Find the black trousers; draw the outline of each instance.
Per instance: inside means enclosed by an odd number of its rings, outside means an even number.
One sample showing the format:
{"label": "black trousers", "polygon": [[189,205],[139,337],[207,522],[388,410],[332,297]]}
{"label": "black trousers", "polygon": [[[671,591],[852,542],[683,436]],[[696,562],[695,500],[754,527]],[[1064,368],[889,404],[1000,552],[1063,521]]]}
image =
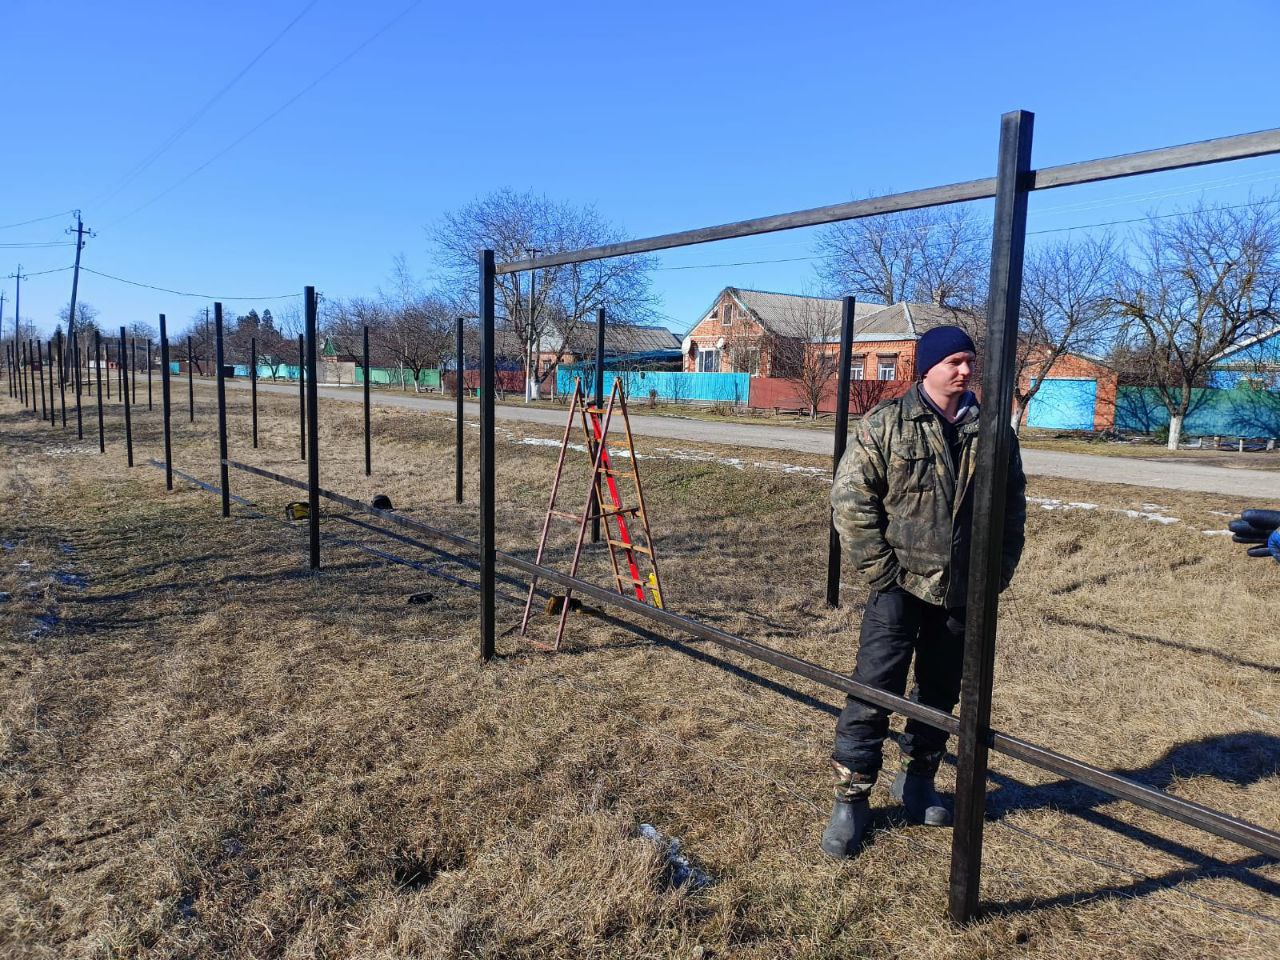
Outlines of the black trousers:
{"label": "black trousers", "polygon": [[[965,609],[946,609],[926,602],[897,587],[886,592],[873,591],[867,601],[861,628],[861,637],[853,679],[897,695],[904,694],[913,653],[915,658],[913,700],[950,713],[959,699],[962,673]],[[889,730],[889,710],[849,697],[838,721],[832,758],[858,775],[874,778],[882,766],[882,746]],[[948,735],[943,731],[908,718],[900,744],[903,754],[926,763],[934,756],[940,758]]]}

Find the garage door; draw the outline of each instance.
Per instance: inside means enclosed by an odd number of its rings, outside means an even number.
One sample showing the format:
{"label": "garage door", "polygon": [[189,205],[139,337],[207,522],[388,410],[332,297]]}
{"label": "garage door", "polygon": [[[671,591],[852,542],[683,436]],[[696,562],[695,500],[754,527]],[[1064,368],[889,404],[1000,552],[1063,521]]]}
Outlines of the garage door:
{"label": "garage door", "polygon": [[1029,403],[1027,422],[1029,426],[1050,429],[1092,430],[1094,426],[1097,382],[1091,379],[1046,379]]}

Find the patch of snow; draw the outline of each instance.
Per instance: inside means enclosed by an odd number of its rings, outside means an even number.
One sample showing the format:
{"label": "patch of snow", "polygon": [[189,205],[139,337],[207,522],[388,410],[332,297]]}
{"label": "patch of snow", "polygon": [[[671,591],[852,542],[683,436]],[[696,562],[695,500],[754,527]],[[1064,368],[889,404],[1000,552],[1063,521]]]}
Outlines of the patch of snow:
{"label": "patch of snow", "polygon": [[1217,536],[1232,536],[1231,530],[1215,529],[1201,531],[1204,535]]}
{"label": "patch of snow", "polygon": [[82,589],[88,586],[88,581],[80,575],[68,572],[61,571],[54,573],[54,577],[60,585],[69,586]]}
{"label": "patch of snow", "polygon": [[1171,517],[1158,513],[1130,510],[1113,511],[1135,519],[1145,519],[1165,525],[1172,524],[1180,522],[1179,518]]}
{"label": "patch of snow", "polygon": [[[1028,502],[1037,504],[1044,510],[1102,510],[1109,513],[1114,513],[1134,519],[1143,519],[1162,524],[1168,524],[1179,523],[1181,519],[1154,512],[1141,511],[1119,508],[1102,508],[1096,504],[1084,502],[1066,502],[1053,498],[1027,497]],[[1143,506],[1154,506],[1148,503]]]}

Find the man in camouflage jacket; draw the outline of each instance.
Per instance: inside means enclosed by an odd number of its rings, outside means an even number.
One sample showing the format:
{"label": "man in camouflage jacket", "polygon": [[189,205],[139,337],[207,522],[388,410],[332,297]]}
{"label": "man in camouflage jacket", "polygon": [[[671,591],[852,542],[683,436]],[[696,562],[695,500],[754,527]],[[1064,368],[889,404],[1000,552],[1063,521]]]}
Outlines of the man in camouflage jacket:
{"label": "man in camouflage jacket", "polygon": [[[871,589],[864,614],[854,680],[901,696],[904,692],[913,655],[915,660],[913,700],[950,713],[959,698],[963,650],[974,466],[978,439],[978,406],[968,387],[975,358],[973,342],[959,327],[940,327],[926,332],[917,343],[917,382],[901,397],[881,404],[865,415],[838,468],[830,499],[846,565],[862,574]],[[831,856],[855,856],[870,820],[868,796],[881,767],[882,745],[888,731],[889,711],[849,696],[836,728],[833,762],[837,780],[835,804],[821,847]],[[915,822],[948,825],[951,816],[932,786],[945,746],[946,732],[908,719],[900,744],[904,764],[890,791]],[[1011,442],[1005,511],[1001,590],[1008,585],[1022,553],[1025,518],[1025,482],[1016,437]]]}

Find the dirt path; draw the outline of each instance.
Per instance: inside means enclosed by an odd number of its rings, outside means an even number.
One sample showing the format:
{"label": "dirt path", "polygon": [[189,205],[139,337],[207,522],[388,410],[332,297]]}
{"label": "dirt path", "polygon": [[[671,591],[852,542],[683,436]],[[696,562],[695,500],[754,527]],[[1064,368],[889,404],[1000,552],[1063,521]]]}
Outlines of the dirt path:
{"label": "dirt path", "polygon": [[[1081,480],[1274,499],[1280,502],[1280,471],[1265,471],[1132,458],[1025,449],[1022,457],[1028,474]],[[832,438],[829,433],[779,426],[727,423],[632,414],[631,425],[637,435],[703,443],[714,443],[830,455]],[[452,414],[455,409],[454,400],[381,392],[373,394],[374,404]],[[531,422],[559,428],[564,424],[564,412],[542,408],[524,408],[499,405],[496,409],[497,420]],[[362,392],[352,387],[319,387],[321,397],[359,403]],[[260,391],[296,395],[296,385],[259,384]],[[467,401],[467,414],[478,417],[478,407],[474,401]],[[229,386],[248,390],[248,383],[230,380]]]}

